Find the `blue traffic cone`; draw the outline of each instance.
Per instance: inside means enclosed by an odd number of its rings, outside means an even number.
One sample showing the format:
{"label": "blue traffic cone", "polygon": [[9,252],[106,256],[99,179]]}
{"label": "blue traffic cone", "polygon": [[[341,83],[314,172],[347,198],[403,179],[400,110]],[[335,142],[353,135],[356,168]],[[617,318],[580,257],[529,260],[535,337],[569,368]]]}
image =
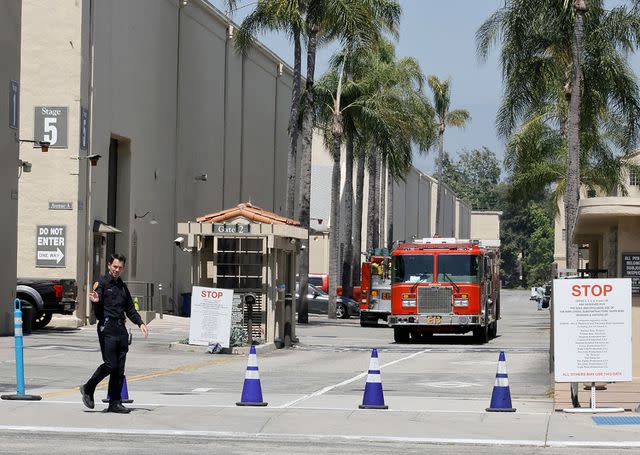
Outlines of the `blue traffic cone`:
{"label": "blue traffic cone", "polygon": [[503,351],[501,351],[499,357],[498,366],[496,376],[495,384],[493,389],[490,407],[485,409],[488,412],[515,412],[516,410],[512,405],[507,372],[505,355]]}
{"label": "blue traffic cone", "polygon": [[377,349],[373,348],[372,350],[369,369],[362,403],[359,407],[361,409],[388,409],[388,406],[384,402],[383,390],[380,372]]}
{"label": "blue traffic cone", "polygon": [[243,387],[241,398],[241,401],[235,403],[238,406],[267,406],[268,402],[263,402],[263,398],[262,394],[255,346],[251,345]]}
{"label": "blue traffic cone", "polygon": [[[121,392],[121,402],[124,403],[132,403],[133,401],[134,400],[129,398],[127,384],[126,377],[127,376],[123,375],[123,382]],[[110,397],[108,393],[106,398],[102,400],[105,404],[106,403],[110,402]]]}

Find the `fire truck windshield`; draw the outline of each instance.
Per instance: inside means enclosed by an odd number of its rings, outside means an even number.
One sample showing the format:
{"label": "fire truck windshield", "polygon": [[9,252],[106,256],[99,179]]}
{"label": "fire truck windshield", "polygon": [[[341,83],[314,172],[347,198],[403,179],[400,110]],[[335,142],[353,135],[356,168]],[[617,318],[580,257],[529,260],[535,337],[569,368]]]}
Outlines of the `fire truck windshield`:
{"label": "fire truck windshield", "polygon": [[448,282],[446,281],[461,283],[479,283],[480,279],[479,256],[475,255],[437,255],[438,267],[438,282]]}
{"label": "fire truck windshield", "polygon": [[392,283],[403,283],[407,282],[412,283],[425,282],[429,282],[433,281],[434,265],[434,259],[433,255],[397,255],[392,257],[392,266],[393,270],[392,277]]}

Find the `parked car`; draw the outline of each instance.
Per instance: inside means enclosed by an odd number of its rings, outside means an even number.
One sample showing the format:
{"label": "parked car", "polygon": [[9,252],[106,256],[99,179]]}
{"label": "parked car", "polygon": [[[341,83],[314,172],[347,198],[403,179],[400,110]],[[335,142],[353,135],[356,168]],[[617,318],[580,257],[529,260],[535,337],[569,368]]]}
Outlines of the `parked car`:
{"label": "parked car", "polygon": [[77,285],[75,279],[22,278],[17,279],[16,297],[21,300],[30,303],[33,308],[33,312],[32,329],[39,329],[44,327],[51,321],[53,313],[60,314],[71,314],[75,311],[77,295]]}
{"label": "parked car", "polygon": [[[329,295],[320,289],[312,285],[308,285],[307,300],[309,313],[328,314]],[[357,302],[352,299],[344,300],[340,295],[337,299],[336,314],[338,318],[347,318],[359,315],[359,307]],[[300,300],[298,286],[296,286],[296,310],[299,310]]]}

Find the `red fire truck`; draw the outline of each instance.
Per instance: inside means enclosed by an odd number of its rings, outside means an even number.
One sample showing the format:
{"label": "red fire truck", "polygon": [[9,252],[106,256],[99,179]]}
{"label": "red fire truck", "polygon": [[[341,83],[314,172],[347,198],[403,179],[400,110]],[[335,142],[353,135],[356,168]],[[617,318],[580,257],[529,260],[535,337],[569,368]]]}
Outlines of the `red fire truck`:
{"label": "red fire truck", "polygon": [[428,238],[398,245],[392,254],[391,313],[388,319],[389,326],[394,329],[395,342],[407,342],[431,336],[436,333],[455,333],[460,334],[472,331],[477,342],[484,343],[497,335],[497,326],[500,313],[499,241],[475,241],[450,238]]}
{"label": "red fire truck", "polygon": [[387,249],[382,250],[375,250],[361,266],[361,292],[359,301],[360,309],[360,324],[364,327],[378,325],[379,320],[387,321],[388,317],[391,312],[391,279],[390,272],[391,270],[390,257]]}

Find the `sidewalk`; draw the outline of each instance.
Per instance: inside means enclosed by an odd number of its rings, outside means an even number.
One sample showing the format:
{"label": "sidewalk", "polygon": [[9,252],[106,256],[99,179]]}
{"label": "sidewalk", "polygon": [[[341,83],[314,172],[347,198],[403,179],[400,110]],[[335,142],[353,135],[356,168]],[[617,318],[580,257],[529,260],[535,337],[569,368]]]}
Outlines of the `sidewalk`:
{"label": "sidewalk", "polygon": [[[629,411],[636,411],[640,404],[640,378],[635,377],[632,382],[625,382],[606,384],[606,390],[596,390],[596,407],[610,407],[623,408]],[[569,383],[555,383],[554,408],[560,410],[573,407],[571,402],[570,387]],[[590,385],[581,383],[580,384],[578,395],[580,403],[582,407],[590,407],[590,402],[591,392]],[[588,386],[587,391],[583,386]]]}

